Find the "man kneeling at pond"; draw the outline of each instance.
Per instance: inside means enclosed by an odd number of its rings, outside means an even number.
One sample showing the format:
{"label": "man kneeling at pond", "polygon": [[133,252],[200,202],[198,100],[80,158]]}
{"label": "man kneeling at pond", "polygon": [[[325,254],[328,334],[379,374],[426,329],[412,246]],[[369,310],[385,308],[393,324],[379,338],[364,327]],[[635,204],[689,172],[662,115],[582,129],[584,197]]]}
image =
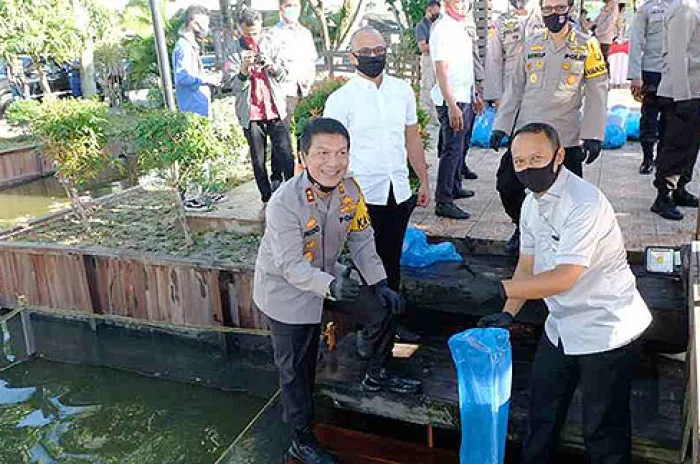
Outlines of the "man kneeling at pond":
{"label": "man kneeling at pond", "polygon": [[[345,127],[335,119],[321,118],[313,121],[305,128],[301,141],[302,159],[305,169],[275,192],[268,205],[266,226],[255,267],[254,302],[266,316],[271,330],[276,365],[280,373],[284,419],[293,429],[293,441],[289,450],[290,456],[304,463],[335,463],[333,456],[319,447],[312,430],[313,396],[318,348],[323,310],[330,304],[337,310],[348,306],[341,303],[362,296],[363,304],[357,304],[352,314],[357,321],[368,325],[358,334],[358,354],[370,360],[361,386],[368,391],[386,390],[404,394],[417,393],[421,386],[419,381],[390,374],[384,366],[390,357],[397,326],[396,317],[404,311],[403,299],[388,286],[384,267],[376,251],[368,211],[360,189],[354,179],[345,177],[349,162],[350,136]],[[346,243],[352,260],[366,285],[361,287],[337,261]]]}
{"label": "man kneeling at pond", "polygon": [[631,460],[631,430],[630,391],[633,372],[640,346],[640,338],[651,322],[651,315],[636,287],[635,278],[628,264],[622,234],[610,203],[594,185],[571,173],[563,164],[565,154],[555,130],[549,124],[527,124],[515,133],[512,144],[513,166],[518,178],[530,191],[523,204],[520,225],[521,238],[519,260],[512,280],[497,283],[507,299],[502,313],[483,317],[479,324],[483,327],[508,327],[527,300],[544,299],[549,311],[532,370],[529,418],[530,428],[523,445],[522,464],[544,464],[556,462],[556,446],[575,388],[580,385],[583,404],[583,433],[587,456],[593,464],[629,464]]}

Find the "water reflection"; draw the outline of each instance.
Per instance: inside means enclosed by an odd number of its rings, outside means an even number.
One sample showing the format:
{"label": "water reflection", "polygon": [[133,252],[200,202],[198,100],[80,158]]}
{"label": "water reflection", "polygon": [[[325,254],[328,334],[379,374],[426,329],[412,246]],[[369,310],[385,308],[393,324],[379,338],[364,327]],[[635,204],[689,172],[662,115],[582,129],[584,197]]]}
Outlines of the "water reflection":
{"label": "water reflection", "polygon": [[[69,207],[69,202],[62,187],[55,177],[48,177],[0,191],[0,229],[6,228],[21,224],[42,216]],[[123,182],[108,182],[85,190],[82,194],[95,198],[125,189]]]}
{"label": "water reflection", "polygon": [[219,456],[265,403],[265,399],[242,393],[229,393],[186,384],[150,378],[116,370],[54,363],[38,359],[9,368],[0,375],[0,434],[3,438],[0,450],[0,462],[79,463],[212,463]]}

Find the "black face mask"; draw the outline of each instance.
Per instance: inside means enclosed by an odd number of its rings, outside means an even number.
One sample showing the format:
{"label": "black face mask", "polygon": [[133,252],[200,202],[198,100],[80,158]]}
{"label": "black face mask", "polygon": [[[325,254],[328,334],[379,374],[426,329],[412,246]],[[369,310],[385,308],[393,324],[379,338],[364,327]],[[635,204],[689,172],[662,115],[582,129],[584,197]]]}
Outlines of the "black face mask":
{"label": "black face mask", "polygon": [[515,173],[519,181],[527,188],[536,193],[541,193],[546,191],[553,185],[557,178],[561,167],[558,167],[556,171],[553,168],[557,157],[555,152],[555,155],[552,160],[547,166],[540,168],[529,168]]}
{"label": "black face mask", "polygon": [[306,171],[309,180],[317,189],[323,193],[329,193],[333,191],[337,186],[330,186],[332,187],[325,186],[321,184],[317,181],[315,179],[311,174],[307,168]]}
{"label": "black face mask", "polygon": [[440,17],[440,13],[438,13],[430,15],[430,18],[431,22],[435,22]]}
{"label": "black face mask", "polygon": [[358,61],[358,63],[356,67],[361,73],[370,78],[375,78],[383,72],[386,64],[386,54],[382,55],[374,56],[362,56],[354,55]]}
{"label": "black face mask", "polygon": [[561,14],[553,13],[543,17],[544,24],[551,32],[556,33],[560,31],[565,27],[568,22],[569,14],[567,13]]}

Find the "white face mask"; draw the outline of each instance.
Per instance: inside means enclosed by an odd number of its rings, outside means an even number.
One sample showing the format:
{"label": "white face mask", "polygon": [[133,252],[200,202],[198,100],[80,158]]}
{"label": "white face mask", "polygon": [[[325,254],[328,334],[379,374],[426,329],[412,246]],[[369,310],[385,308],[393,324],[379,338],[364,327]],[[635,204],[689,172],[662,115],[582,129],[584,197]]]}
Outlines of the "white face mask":
{"label": "white face mask", "polygon": [[296,22],[299,20],[301,12],[301,8],[298,6],[289,6],[291,7],[287,7],[283,10],[283,14],[286,19],[291,22]]}

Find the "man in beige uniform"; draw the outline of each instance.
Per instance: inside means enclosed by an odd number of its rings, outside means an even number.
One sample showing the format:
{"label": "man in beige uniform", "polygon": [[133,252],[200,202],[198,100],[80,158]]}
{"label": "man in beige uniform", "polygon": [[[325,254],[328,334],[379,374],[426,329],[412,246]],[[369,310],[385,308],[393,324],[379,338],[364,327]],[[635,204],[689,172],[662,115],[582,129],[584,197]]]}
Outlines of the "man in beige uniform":
{"label": "man in beige uniform", "polygon": [[668,13],[665,30],[663,75],[657,91],[661,106],[660,136],[654,184],[658,192],[657,198],[650,209],[666,219],[679,220],[684,216],[676,207],[698,208],[698,198],[686,190],[686,185],[690,183],[700,147],[700,6],[697,0],[684,0]]}
{"label": "man in beige uniform", "polygon": [[[305,170],[281,186],[271,198],[267,209],[265,234],[262,239],[255,268],[254,285],[254,302],[267,318],[271,330],[275,361],[280,374],[284,419],[293,429],[293,440],[288,453],[293,458],[305,464],[332,464],[337,462],[333,456],[319,447],[312,431],[314,381],[322,315],[327,300],[343,303],[361,297],[352,316],[368,324],[358,336],[358,354],[369,359],[369,366],[361,386],[367,391],[389,390],[397,394],[417,393],[420,389],[420,381],[390,375],[383,365],[390,358],[397,326],[396,317],[403,312],[404,304],[400,296],[388,287],[385,270],[374,246],[374,235],[366,205],[359,187],[353,179],[344,179],[348,167],[350,139],[348,132],[342,124],[334,119],[320,118],[307,125],[301,140],[301,149]],[[351,258],[367,286],[360,287],[336,261],[346,244]],[[347,309],[347,305],[340,304],[333,309]]]}
{"label": "man in beige uniform", "polygon": [[489,30],[486,53],[484,91],[484,99],[488,101],[495,101],[498,108],[506,86],[510,84],[517,61],[518,56],[522,53],[525,39],[542,32],[543,26],[539,6],[531,2],[528,6],[521,0],[511,0],[512,10],[499,16],[495,23],[494,28]]}
{"label": "man in beige uniform", "polygon": [[[608,87],[607,70],[597,41],[573,29],[569,20],[573,0],[544,0],[540,6],[547,31],[527,39],[514,71],[512,85],[507,88],[498,111],[490,144],[494,150],[498,150],[504,138],[526,124],[535,122],[546,123],[554,127],[560,135],[561,141],[566,153],[565,166],[578,176],[582,176],[584,159],[590,165],[600,154],[605,133],[606,108]],[[497,175],[497,189],[506,212],[515,224],[519,224],[521,207],[525,197],[525,188],[515,175],[512,165],[512,157],[509,149],[502,158]],[[519,229],[516,230],[507,245],[507,251],[515,253],[519,248]]]}
{"label": "man in beige uniform", "polygon": [[615,0],[605,0],[605,5],[600,13],[597,17],[592,28],[594,35],[599,41],[601,50],[606,64],[609,71],[609,63],[608,58],[610,47],[617,34],[617,21],[619,13],[618,6]]}

